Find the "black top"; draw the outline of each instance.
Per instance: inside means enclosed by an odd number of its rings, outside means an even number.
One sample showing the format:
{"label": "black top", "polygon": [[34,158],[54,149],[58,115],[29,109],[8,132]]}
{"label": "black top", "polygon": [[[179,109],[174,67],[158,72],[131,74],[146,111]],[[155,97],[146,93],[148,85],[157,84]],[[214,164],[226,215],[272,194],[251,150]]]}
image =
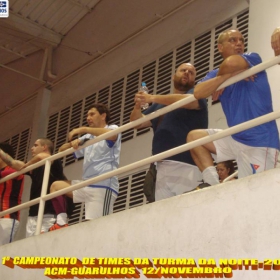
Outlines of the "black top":
{"label": "black top", "polygon": [[[41,195],[42,186],[45,166],[44,165],[32,170],[32,173],[26,173],[31,177],[32,181],[30,193],[30,200],[40,197]],[[58,159],[53,161],[51,165],[50,174],[48,185],[47,194],[51,193],[50,192],[50,188],[51,184],[55,181],[62,180],[67,180],[67,179],[63,173],[63,168],[60,160]],[[51,200],[47,200],[45,206],[44,214],[55,214],[55,213]],[[31,206],[29,212],[29,216],[38,216],[39,204],[34,204],[36,205]]]}
{"label": "black top", "polygon": [[[155,119],[151,120],[154,133],[152,148],[152,153],[153,155],[161,153],[184,144],[186,144],[186,139],[187,135],[191,130],[198,129],[206,129],[208,126],[208,114],[207,103],[206,99],[198,100],[200,106],[200,110],[193,110],[182,108],[176,109],[166,114]],[[189,151],[180,153],[165,159],[183,162],[195,165]],[[155,103],[142,113],[146,115],[151,113],[166,106]],[[191,93],[190,91],[187,93]]]}

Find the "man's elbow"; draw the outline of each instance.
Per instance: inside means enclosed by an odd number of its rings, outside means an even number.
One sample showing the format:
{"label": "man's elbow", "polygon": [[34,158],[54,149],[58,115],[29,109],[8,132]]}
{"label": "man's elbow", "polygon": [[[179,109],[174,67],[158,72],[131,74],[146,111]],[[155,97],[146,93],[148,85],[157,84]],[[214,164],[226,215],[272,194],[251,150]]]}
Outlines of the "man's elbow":
{"label": "man's elbow", "polygon": [[232,55],[224,60],[219,69],[218,75],[221,75],[233,73],[237,71],[240,71],[245,70],[249,68],[249,66],[246,60],[240,55]]}
{"label": "man's elbow", "polygon": [[[194,97],[198,100],[203,98],[202,94],[199,92],[195,92],[194,90],[194,94],[193,92]],[[198,104],[198,106],[199,106],[199,105]]]}

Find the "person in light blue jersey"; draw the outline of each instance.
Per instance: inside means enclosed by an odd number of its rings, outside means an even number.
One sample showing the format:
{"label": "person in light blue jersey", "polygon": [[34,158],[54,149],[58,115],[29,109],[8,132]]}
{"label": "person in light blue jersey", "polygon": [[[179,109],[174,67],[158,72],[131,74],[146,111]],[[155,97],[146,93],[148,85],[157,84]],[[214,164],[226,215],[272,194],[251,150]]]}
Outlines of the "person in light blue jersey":
{"label": "person in light blue jersey", "polygon": [[[113,213],[113,206],[119,191],[119,185],[117,177],[116,176],[97,182],[93,184],[68,193],[66,195],[73,198],[74,203],[85,202],[85,219],[90,220]],[[109,137],[105,140],[100,141],[85,148],[77,151],[74,154],[76,158],[84,157],[83,166],[83,175],[82,179],[86,180],[114,170],[118,168],[121,148],[121,134]],[[87,141],[119,127],[118,126],[108,124],[110,120],[110,113],[106,105],[98,103],[91,106],[87,114],[87,119],[88,127],[80,127],[72,130],[69,134],[69,142],[62,145],[59,151],[63,151],[71,147],[76,149]],[[51,193],[61,189],[63,189],[80,182],[80,180],[73,180],[71,181],[57,181],[52,184],[51,189]],[[57,222],[50,230],[50,231],[58,229],[67,225],[67,218],[66,213],[59,213],[57,216]],[[74,135],[86,134],[76,140],[72,140]]]}
{"label": "person in light blue jersey", "polygon": [[[219,68],[209,72],[195,88],[194,95],[197,99],[209,97],[212,94],[213,99],[219,99],[227,120],[228,126],[231,127],[267,114],[273,112],[271,92],[266,72],[262,71],[255,76],[245,80],[240,81],[221,90],[216,91],[220,84],[233,75],[239,72],[250,68],[262,62],[260,56],[256,53],[244,53],[244,39],[242,34],[236,29],[231,29],[223,32],[218,38],[218,49],[224,60]],[[276,123],[275,121],[271,121],[258,126],[192,149],[191,154],[196,164],[202,173],[204,182],[200,188],[219,183],[219,178],[213,163],[212,154],[217,162],[229,160],[236,160],[238,167],[238,177],[240,178],[276,167],[279,149],[279,135]],[[198,139],[218,132],[220,130],[214,129],[196,130],[192,131],[188,134],[187,141],[190,142]]]}

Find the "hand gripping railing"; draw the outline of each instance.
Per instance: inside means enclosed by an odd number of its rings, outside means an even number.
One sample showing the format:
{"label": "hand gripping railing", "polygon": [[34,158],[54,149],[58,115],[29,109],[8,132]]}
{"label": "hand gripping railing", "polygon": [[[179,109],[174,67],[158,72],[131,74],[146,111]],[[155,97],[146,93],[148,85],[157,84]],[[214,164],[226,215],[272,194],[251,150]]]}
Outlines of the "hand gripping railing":
{"label": "hand gripping railing", "polygon": [[[39,208],[36,232],[35,235],[40,234],[44,210],[45,201],[66,193],[103,180],[115,176],[131,171],[149,164],[188,150],[193,148],[236,133],[267,122],[280,118],[280,111],[277,111],[235,126],[224,130],[212,135],[204,137],[187,144],[185,144],[167,151],[128,165],[79,183],[51,194],[46,194],[51,161],[65,156],[76,151],[72,148],[49,157],[20,171],[14,173],[0,180],[1,183],[40,166],[46,164],[41,196],[41,197],[32,200],[4,211],[0,212],[0,217],[13,212],[18,211],[35,204],[40,203]],[[101,135],[93,139],[88,141],[78,149],[81,149],[90,145],[118,134],[122,132],[140,125],[142,123],[157,117],[161,115],[183,106],[195,100],[194,96],[190,96],[165,107],[144,117],[124,125],[116,129]],[[253,75],[274,65],[280,63],[280,55],[251,68],[225,81],[217,90]]]}

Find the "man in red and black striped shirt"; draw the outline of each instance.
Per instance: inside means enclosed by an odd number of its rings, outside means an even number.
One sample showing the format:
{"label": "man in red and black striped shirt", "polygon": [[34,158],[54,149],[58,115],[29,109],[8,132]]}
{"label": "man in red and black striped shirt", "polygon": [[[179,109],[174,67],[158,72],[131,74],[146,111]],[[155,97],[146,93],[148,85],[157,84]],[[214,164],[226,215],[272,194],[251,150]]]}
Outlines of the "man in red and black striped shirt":
{"label": "man in red and black striped shirt", "polygon": [[[0,184],[0,212],[8,209],[15,206],[19,205],[21,202],[21,198],[23,189],[24,179],[24,175],[19,175],[18,177],[8,180],[5,182]],[[3,245],[12,242],[19,225],[19,219],[20,213],[18,211],[13,213],[5,215],[4,217],[0,217],[0,245]],[[0,178],[2,178],[16,171],[16,170],[10,167],[0,158]],[[13,149],[9,144],[5,143],[0,143],[0,149],[14,158],[14,153]]]}

